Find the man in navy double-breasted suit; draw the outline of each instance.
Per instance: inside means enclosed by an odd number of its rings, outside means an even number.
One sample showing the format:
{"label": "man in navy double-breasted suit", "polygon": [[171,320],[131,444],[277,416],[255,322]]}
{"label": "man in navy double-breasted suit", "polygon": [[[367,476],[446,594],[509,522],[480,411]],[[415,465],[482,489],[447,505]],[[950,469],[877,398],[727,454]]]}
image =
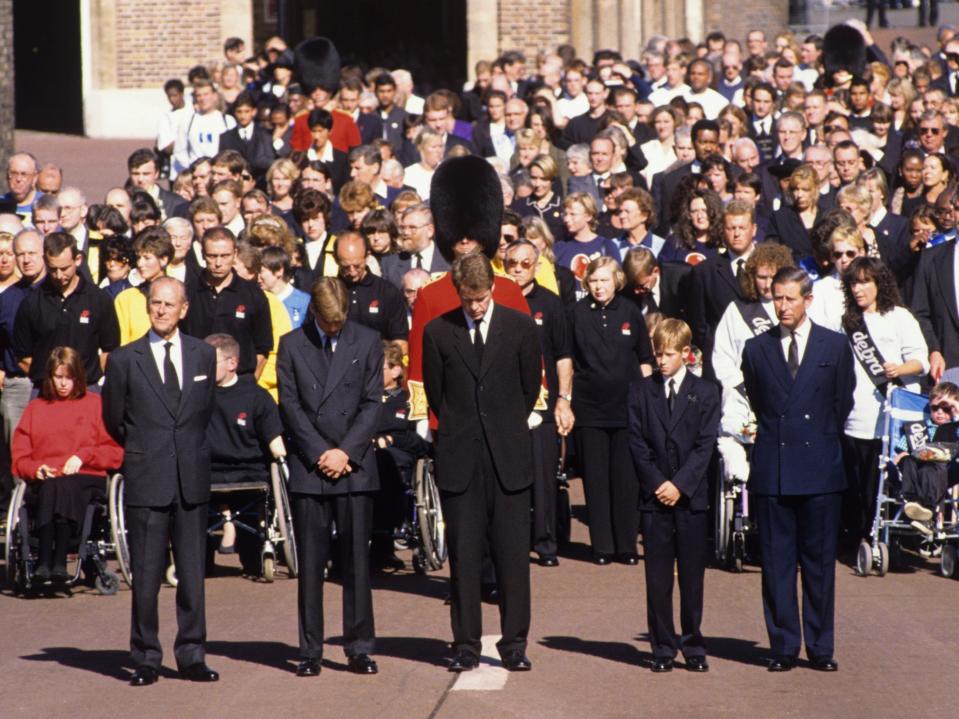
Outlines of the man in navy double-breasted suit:
{"label": "man in navy double-breasted suit", "polygon": [[[757,521],[762,555],[764,613],[773,656],[769,671],[787,671],[794,666],[804,637],[808,659],[816,670],[835,671],[838,667],[833,657],[835,565],[842,493],[846,488],[840,440],[846,419],[852,407],[855,381],[852,353],[847,338],[813,324],[805,313],[812,299],[812,283],[803,271],[795,268],[782,268],[773,280],[773,301],[780,324],[745,343],[742,364],[746,390],[757,419],[757,434],[752,456],[749,484],[753,514]],[[796,565],[801,566],[803,594],[802,627],[796,593]]]}

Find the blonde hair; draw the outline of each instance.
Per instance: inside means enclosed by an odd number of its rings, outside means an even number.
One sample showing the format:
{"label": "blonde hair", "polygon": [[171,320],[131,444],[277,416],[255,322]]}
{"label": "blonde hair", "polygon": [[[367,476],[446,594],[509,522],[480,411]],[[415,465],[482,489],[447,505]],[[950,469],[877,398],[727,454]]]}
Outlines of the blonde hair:
{"label": "blonde hair", "polygon": [[848,225],[839,225],[831,234],[829,238],[829,246],[831,250],[839,243],[843,243],[851,245],[860,251],[864,251],[865,247],[865,242],[863,236],[856,227]]}
{"label": "blonde hair", "polygon": [[271,164],[266,174],[266,181],[268,186],[271,185],[273,178],[278,175],[286,178],[292,181],[298,179],[300,175],[300,170],[294,162],[287,158],[280,158]]}
{"label": "blonde hair", "polygon": [[592,276],[598,271],[605,268],[612,268],[615,289],[617,293],[622,290],[625,285],[625,274],[619,263],[613,257],[603,256],[592,260],[587,267],[583,280],[584,286],[587,285]]}
{"label": "blonde hair", "polygon": [[316,316],[326,322],[333,323],[345,322],[347,318],[349,302],[349,296],[345,287],[338,278],[325,276],[317,279],[311,289],[311,295],[310,308]]}
{"label": "blonde hair", "polygon": [[681,320],[674,318],[666,318],[657,324],[652,334],[652,341],[655,351],[676,350],[682,350],[691,346],[692,340],[692,332],[688,324]]}

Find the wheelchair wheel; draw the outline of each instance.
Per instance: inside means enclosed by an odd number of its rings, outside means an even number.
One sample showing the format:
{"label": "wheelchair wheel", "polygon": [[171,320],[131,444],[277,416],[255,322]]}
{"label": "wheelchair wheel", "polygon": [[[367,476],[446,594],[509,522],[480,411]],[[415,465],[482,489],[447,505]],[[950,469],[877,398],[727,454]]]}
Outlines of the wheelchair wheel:
{"label": "wheelchair wheel", "polygon": [[730,556],[731,526],[731,520],[734,509],[733,498],[726,496],[725,481],[722,475],[722,468],[716,482],[716,503],[714,541],[715,557],[719,566],[724,568],[728,565]]}
{"label": "wheelchair wheel", "polygon": [[883,542],[878,542],[878,560],[876,564],[876,572],[878,576],[883,577],[888,573],[890,565],[890,553],[889,546]]}
{"label": "wheelchair wheel", "polygon": [[282,541],[282,548],[284,557],[290,577],[296,577],[298,573],[298,565],[296,544],[291,506],[287,489],[288,472],[285,463],[272,463],[271,468],[271,478],[277,523]]}
{"label": "wheelchair wheel", "polygon": [[952,544],[948,544],[943,547],[940,566],[940,571],[941,575],[947,578],[953,578],[956,574],[957,554],[956,546]]}
{"label": "wheelchair wheel", "polygon": [[114,595],[118,592],[120,584],[120,577],[114,572],[105,571],[96,575],[94,582],[94,586],[101,595],[108,596]]}
{"label": "wheelchair wheel", "polygon": [[265,555],[262,560],[262,570],[261,575],[264,581],[268,583],[273,583],[275,576],[275,558],[271,555]]}
{"label": "wheelchair wheel", "polygon": [[122,577],[128,586],[132,588],[132,574],[125,522],[124,501],[124,477],[120,474],[115,474],[110,477],[108,484],[108,505],[111,536],[117,560]]}
{"label": "wheelchair wheel", "polygon": [[29,548],[23,548],[18,533],[19,528],[20,510],[24,500],[27,484],[18,478],[15,482],[7,512],[4,542],[4,557],[7,586],[15,587],[21,569],[22,551],[29,552]]}
{"label": "wheelchair wheel", "polygon": [[416,464],[415,489],[422,553],[426,568],[430,571],[440,570],[447,557],[445,541],[445,527],[438,489],[433,478],[433,462],[428,459],[421,459]]}
{"label": "wheelchair wheel", "polygon": [[568,487],[562,486],[557,489],[556,520],[557,525],[556,531],[557,542],[559,546],[565,546],[569,544],[571,536],[572,515]]}
{"label": "wheelchair wheel", "polygon": [[871,544],[867,540],[863,540],[860,544],[857,552],[856,561],[856,573],[860,576],[869,576],[873,568],[873,553]]}

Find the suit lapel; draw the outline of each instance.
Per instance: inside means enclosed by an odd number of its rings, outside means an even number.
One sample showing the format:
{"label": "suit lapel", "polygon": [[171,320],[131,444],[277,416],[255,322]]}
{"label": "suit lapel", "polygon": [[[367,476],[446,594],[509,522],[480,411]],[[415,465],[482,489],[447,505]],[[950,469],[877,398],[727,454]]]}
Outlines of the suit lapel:
{"label": "suit lapel", "polygon": [[324,374],[323,369],[328,367],[328,362],[323,355],[319,335],[313,321],[303,325],[303,333],[301,337],[301,344],[304,362],[306,366],[316,379],[321,387],[325,386],[329,374]]}
{"label": "suit lapel", "polygon": [[820,347],[824,340],[824,335],[816,325],[812,325],[806,347],[795,379],[790,390],[790,403],[797,397],[801,395],[803,387],[813,375],[818,364],[818,359],[821,355]]}
{"label": "suit lapel", "polygon": [[722,280],[724,281],[734,290],[736,297],[741,297],[741,290],[735,276],[732,271],[732,264],[730,260],[727,256],[720,255],[716,263],[716,270]]}
{"label": "suit lapel", "polygon": [[499,311],[495,306],[491,315],[490,324],[484,344],[484,348],[482,362],[479,368],[478,379],[482,379],[490,369],[491,364],[502,346],[501,336],[503,332],[503,313]]}
{"label": "suit lapel", "polygon": [[352,346],[354,339],[352,328],[348,322],[341,331],[329,367],[329,371],[326,378],[321,403],[327,399],[343,377],[353,360]]}
{"label": "suit lapel", "polygon": [[669,417],[668,430],[673,431],[686,408],[690,403],[690,397],[689,390],[692,383],[688,370],[681,385],[677,390],[674,407],[672,412]]}
{"label": "suit lapel", "polygon": [[465,318],[460,312],[455,315],[455,319],[452,325],[452,330],[456,339],[455,346],[470,372],[478,379],[480,375],[480,367],[477,360],[475,348],[471,340]]}
{"label": "suit lapel", "polygon": [[163,382],[161,377],[155,360],[151,351],[148,339],[145,337],[137,341],[136,350],[138,355],[136,363],[147,381],[147,384],[151,387],[171,416],[176,416],[175,410],[170,403],[163,386]]}
{"label": "suit lapel", "polygon": [[665,384],[661,374],[655,374],[653,382],[647,384],[648,390],[651,394],[651,403],[657,416],[664,427],[668,429],[670,424],[670,419],[667,402],[665,394]]}
{"label": "suit lapel", "polygon": [[790,377],[788,368],[780,341],[781,337],[778,324],[774,328],[766,333],[767,338],[763,345],[764,352],[766,356],[767,361],[788,395],[795,381]]}
{"label": "suit lapel", "polygon": [[[195,383],[195,378],[199,369],[197,359],[196,352],[197,348],[191,343],[186,342],[184,337],[181,334],[181,357],[182,359],[181,396],[178,409],[178,413],[186,404],[189,396]],[[215,381],[215,378],[207,378],[207,381]]]}

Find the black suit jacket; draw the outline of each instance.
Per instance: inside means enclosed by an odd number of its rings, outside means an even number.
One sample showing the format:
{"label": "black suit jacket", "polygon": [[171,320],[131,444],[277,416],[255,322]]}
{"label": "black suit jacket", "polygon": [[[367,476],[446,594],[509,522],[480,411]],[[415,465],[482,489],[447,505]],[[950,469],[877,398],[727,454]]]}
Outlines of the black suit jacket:
{"label": "black suit jacket", "polygon": [[[413,255],[405,251],[384,256],[381,260],[382,277],[397,287],[401,288],[403,275],[413,267]],[[450,265],[435,246],[434,248],[430,267],[425,269],[432,274],[450,270]]]}
{"label": "black suit jacket", "polygon": [[[779,242],[790,249],[797,264],[802,260],[813,255],[814,251],[809,230],[805,228],[801,218],[792,206],[785,206],[774,212],[771,217],[768,230],[769,234],[775,235],[779,238]],[[817,220],[818,218],[818,205],[817,207]]]}
{"label": "black suit jacket", "polygon": [[720,402],[718,386],[687,371],[682,383],[677,390],[673,412],[669,412],[666,398],[665,379],[658,373],[632,383],[628,394],[629,443],[634,465],[641,484],[640,507],[645,510],[667,510],[656,498],[654,493],[668,479],[682,492],[681,504],[695,511],[705,511],[708,503],[707,471],[717,436],[720,419]]}
{"label": "black suit jacket", "polygon": [[910,236],[909,221],[902,216],[887,212],[882,221],[874,227],[875,236],[881,258],[892,271],[900,285],[906,282],[914,273],[920,254],[911,251],[909,246]]}
{"label": "black suit jacket", "polygon": [[188,215],[188,210],[189,204],[186,200],[175,193],[159,187],[159,198],[161,207],[165,218],[178,217],[186,218]]}
{"label": "black suit jacket", "polygon": [[913,287],[912,309],[922,328],[930,352],[937,351],[944,355],[947,368],[959,366],[959,308],[956,301],[956,280],[954,268],[955,242],[948,242],[922,252]]}
{"label": "black suit jacket", "polygon": [[[383,390],[383,352],[379,333],[348,320],[341,330],[331,361],[327,360],[314,322],[308,320],[301,328],[281,337],[277,360],[277,370],[280,412],[289,440],[290,488],[292,492],[306,494],[339,494],[376,491],[379,487],[377,466],[371,441],[376,432]],[[318,470],[317,463],[323,453],[336,447],[349,455],[352,471],[333,481]]]}
{"label": "black suit jacket", "polygon": [[693,267],[690,278],[689,322],[692,328],[694,344],[702,350],[708,376],[712,376],[711,361],[714,333],[716,327],[729,304],[736,299],[743,299],[740,286],[732,270],[729,257],[724,254],[708,260]]}
{"label": "black suit jacket", "polygon": [[495,156],[495,149],[491,141],[490,122],[487,118],[476,121],[473,125],[472,138],[472,150],[473,154],[483,157],[491,157]]}
{"label": "black suit jacket", "polygon": [[383,137],[383,122],[378,112],[366,113],[360,112],[355,121],[360,132],[362,144],[367,145],[371,143],[375,140]]}
{"label": "black suit jacket", "polygon": [[532,446],[527,420],[540,391],[542,359],[536,326],[529,316],[500,305],[494,305],[481,365],[478,361],[462,309],[457,308],[427,323],[423,341],[423,378],[428,401],[437,416],[439,427],[435,437],[435,460],[439,488],[448,492],[463,492],[476,474],[478,454],[488,447],[501,487],[508,492],[527,488],[532,482]]}
{"label": "black suit jacket", "polygon": [[840,441],[846,420],[853,406],[853,393],[856,382],[852,354],[847,337],[813,324],[795,380],[788,373],[779,325],[747,341],[743,351],[742,368],[747,394],[757,418],[758,428],[752,455],[748,489],[755,494],[773,496],[806,495],[842,492],[847,486]]}
{"label": "black suit jacket", "polygon": [[[688,163],[668,173],[659,173],[653,177],[652,193],[657,209],[658,225],[655,231],[663,237],[668,236],[672,229],[669,211],[673,197],[682,179],[692,173],[693,163]],[[727,176],[734,181],[742,172],[741,168],[724,160],[726,168]]]}
{"label": "black suit jacket", "polygon": [[210,450],[207,444],[206,431],[213,412],[216,374],[216,352],[209,344],[181,333],[182,359],[181,397],[178,407],[170,406],[147,335],[110,353],[102,394],[104,423],[109,433],[124,449],[125,502],[132,506],[158,507],[176,503],[179,491],[185,501],[192,504],[208,501],[210,484]]}
{"label": "black suit jacket", "polygon": [[274,149],[272,133],[261,126],[254,125],[251,139],[247,141],[241,139],[238,126],[221,134],[219,147],[221,151],[229,149],[239,152],[249,163],[255,178],[259,180],[265,175],[273,161],[278,157]]}

